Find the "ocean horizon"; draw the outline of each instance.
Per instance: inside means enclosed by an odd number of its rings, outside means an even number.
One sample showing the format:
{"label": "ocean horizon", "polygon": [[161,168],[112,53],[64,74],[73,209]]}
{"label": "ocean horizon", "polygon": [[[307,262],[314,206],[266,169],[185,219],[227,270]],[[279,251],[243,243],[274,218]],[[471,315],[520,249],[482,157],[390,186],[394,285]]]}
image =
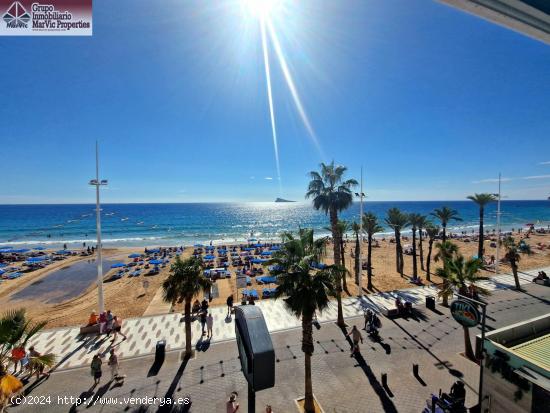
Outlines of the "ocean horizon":
{"label": "ocean horizon", "polygon": [[[328,217],[321,211],[315,211],[309,201],[285,203],[263,202],[143,203],[124,203],[102,204],[102,235],[104,247],[130,247],[188,245],[198,242],[214,244],[245,241],[252,237],[264,240],[277,240],[283,231],[295,231],[301,227],[313,227],[318,235],[328,234]],[[11,204],[0,206],[0,246],[44,246],[59,247],[66,243],[70,249],[94,244],[96,236],[95,204]],[[434,209],[445,205],[457,210],[464,221],[450,222],[447,229],[454,233],[478,231],[479,209],[471,200],[459,201],[364,201],[364,211],[371,211],[377,215],[384,230],[379,236],[392,234],[391,229],[383,221],[387,208],[396,207],[406,212],[429,215]],[[503,231],[520,228],[529,223],[545,227],[550,225],[550,200],[507,200],[501,202],[501,226]],[[496,227],[496,202],[486,207],[485,216],[485,229],[490,231]],[[351,221],[359,219],[359,203],[355,202],[351,207],[340,214],[341,219]]]}

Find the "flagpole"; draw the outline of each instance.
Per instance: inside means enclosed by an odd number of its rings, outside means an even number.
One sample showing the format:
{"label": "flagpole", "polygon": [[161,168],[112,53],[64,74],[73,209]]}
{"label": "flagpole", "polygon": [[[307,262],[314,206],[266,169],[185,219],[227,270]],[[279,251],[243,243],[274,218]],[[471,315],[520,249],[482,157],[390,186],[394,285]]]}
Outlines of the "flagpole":
{"label": "flagpole", "polygon": [[499,260],[500,258],[499,253],[501,237],[500,221],[501,209],[501,174],[499,171],[498,188],[497,211],[497,236],[496,257],[495,270],[495,274],[499,274]]}

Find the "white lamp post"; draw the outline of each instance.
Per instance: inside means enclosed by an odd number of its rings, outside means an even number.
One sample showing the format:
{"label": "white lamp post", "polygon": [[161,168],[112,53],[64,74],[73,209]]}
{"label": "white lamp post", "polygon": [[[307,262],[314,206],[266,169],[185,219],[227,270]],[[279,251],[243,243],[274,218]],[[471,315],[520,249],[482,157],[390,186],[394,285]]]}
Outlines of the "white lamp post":
{"label": "white lamp post", "polygon": [[[363,227],[362,223],[363,213],[363,198],[366,196],[363,192],[363,172],[361,166],[360,193],[355,193],[356,196],[360,197],[360,213],[359,220],[360,230],[359,235],[360,239],[359,248],[359,265],[360,265],[358,281],[359,295],[357,296],[361,297],[363,296],[362,289],[362,270],[363,264],[362,255]],[[357,250],[356,253],[357,255]]]}
{"label": "white lamp post", "polygon": [[96,222],[97,244],[96,250],[97,254],[97,275],[98,297],[98,308],[99,314],[104,313],[103,281],[102,257],[101,230],[101,216],[99,188],[102,186],[107,185],[108,181],[99,179],[98,144],[96,140],[96,179],[90,180],[89,184],[96,187]]}
{"label": "white lamp post", "polygon": [[501,205],[501,174],[499,173],[498,187],[497,202],[497,236],[496,257],[495,270],[495,274],[499,275],[499,252],[501,236],[500,237],[501,232],[500,227],[500,217],[501,213],[500,209]]}

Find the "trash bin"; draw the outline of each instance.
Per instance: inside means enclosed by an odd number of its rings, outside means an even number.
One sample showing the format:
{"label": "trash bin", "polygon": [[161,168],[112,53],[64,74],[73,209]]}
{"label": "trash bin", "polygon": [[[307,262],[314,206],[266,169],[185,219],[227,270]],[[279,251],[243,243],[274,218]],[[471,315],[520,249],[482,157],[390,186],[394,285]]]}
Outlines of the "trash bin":
{"label": "trash bin", "polygon": [[435,310],[435,304],[436,306],[435,297],[433,296],[427,296],[425,300],[426,302],[426,306],[428,309]]}
{"label": "trash bin", "polygon": [[159,340],[156,345],[155,354],[155,363],[161,363],[163,362],[165,357],[166,341],[164,340]]}

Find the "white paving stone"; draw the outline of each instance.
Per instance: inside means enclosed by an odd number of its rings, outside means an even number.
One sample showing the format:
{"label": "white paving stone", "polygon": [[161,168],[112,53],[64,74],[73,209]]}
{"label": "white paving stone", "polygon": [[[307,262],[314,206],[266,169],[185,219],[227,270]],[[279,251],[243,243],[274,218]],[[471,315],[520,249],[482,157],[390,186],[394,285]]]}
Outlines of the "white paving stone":
{"label": "white paving stone", "polygon": [[[120,358],[126,358],[146,355],[154,353],[157,341],[166,340],[167,351],[185,348],[185,334],[182,314],[171,313],[162,315],[148,316],[124,320],[123,332],[129,339],[122,341],[120,335],[115,345]],[[106,355],[111,343],[109,338],[90,335],[83,337],[79,336],[79,327],[68,327],[43,331],[36,336],[29,345],[34,345],[40,352],[52,352],[58,355],[58,370],[78,367],[89,364],[93,355],[99,352]],[[344,318],[362,315],[366,308],[372,308],[377,311],[383,311],[394,307],[396,296],[408,300],[418,305],[423,304],[426,296],[437,296],[437,289],[433,285],[368,295],[362,300],[355,298],[342,299]],[[300,327],[300,321],[285,309],[283,300],[261,300],[256,303],[262,310],[269,330],[273,332]],[[210,308],[214,322],[212,343],[235,339],[234,323],[226,318],[227,310],[225,306]],[[512,275],[504,274],[480,282],[481,285],[491,291],[513,287],[514,279]],[[331,301],[327,309],[318,315],[318,321],[325,322],[336,320],[337,316],[336,301]],[[192,324],[193,343],[197,342],[201,336],[201,323],[195,320]],[[529,283],[540,269],[520,274],[520,284]],[[550,267],[542,269],[550,273]]]}

